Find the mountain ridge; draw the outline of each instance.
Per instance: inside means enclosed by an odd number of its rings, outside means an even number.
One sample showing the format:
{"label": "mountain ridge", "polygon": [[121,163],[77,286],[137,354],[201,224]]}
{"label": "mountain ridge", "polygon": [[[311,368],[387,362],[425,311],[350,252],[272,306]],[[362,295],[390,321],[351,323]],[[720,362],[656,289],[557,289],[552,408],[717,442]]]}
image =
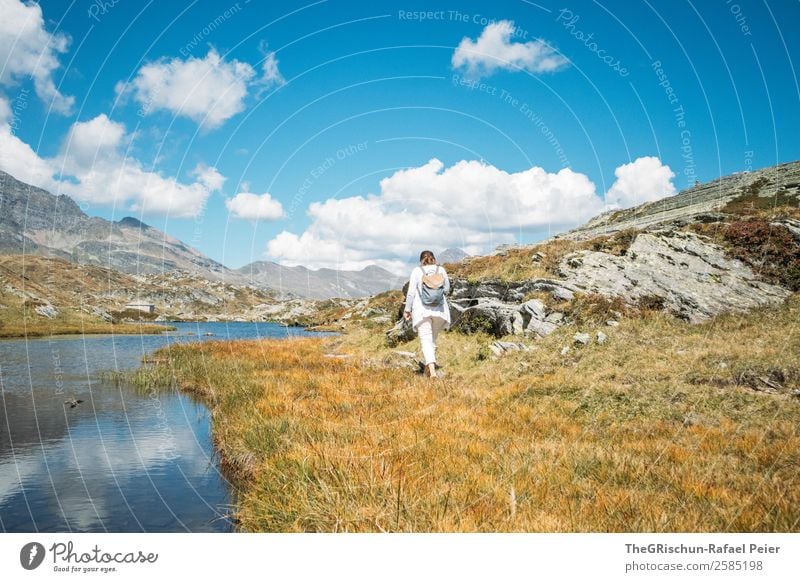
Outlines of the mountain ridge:
{"label": "mountain ridge", "polygon": [[[210,258],[184,242],[132,216],[126,216],[116,221],[88,216],[71,197],[63,194],[57,195],[18,180],[8,173],[0,171],[0,253],[5,255],[28,254],[63,259],[74,263],[108,268],[136,276],[156,275],[176,271],[209,280],[238,285],[256,285],[266,290],[274,290],[286,295],[322,299],[337,297],[361,297],[387,290],[394,285],[395,276],[377,266],[367,271],[308,270],[304,267],[284,267],[270,261],[258,261],[237,269],[232,269]],[[304,276],[303,268],[314,275]]]}

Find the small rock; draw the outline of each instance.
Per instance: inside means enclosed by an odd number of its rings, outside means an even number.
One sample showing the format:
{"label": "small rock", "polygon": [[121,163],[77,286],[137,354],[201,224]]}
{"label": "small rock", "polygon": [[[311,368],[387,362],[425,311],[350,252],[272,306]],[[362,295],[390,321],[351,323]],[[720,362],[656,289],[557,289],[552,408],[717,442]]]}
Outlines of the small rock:
{"label": "small rock", "polygon": [[610,327],[617,327],[620,325],[618,321],[614,320],[608,320],[607,322],[606,320],[606,325]]}
{"label": "small rock", "polygon": [[555,323],[543,321],[533,318],[532,317],[526,330],[527,335],[535,334],[541,337],[545,337],[554,331],[558,327]]}
{"label": "small rock", "polygon": [[489,345],[489,348],[496,357],[500,357],[511,351],[530,351],[528,347],[522,343],[500,341],[496,341]]}
{"label": "small rock", "polygon": [[399,320],[393,328],[386,332],[386,342],[389,347],[394,347],[400,344],[414,339],[415,335],[411,322],[404,319]]}
{"label": "small rock", "polygon": [[512,315],[511,320],[512,334],[517,335],[522,335],[524,331],[524,320],[522,314],[517,312]]}
{"label": "small rock", "polygon": [[546,317],[546,308],[543,302],[537,299],[532,299],[522,304],[520,309],[525,311],[531,315],[534,318],[542,320]]}
{"label": "small rock", "polygon": [[570,301],[574,298],[574,294],[571,290],[561,287],[555,287],[551,292],[553,298],[560,301]]}
{"label": "small rock", "polygon": [[573,337],[574,342],[577,344],[585,345],[589,343],[590,339],[590,335],[586,333],[576,333]]}
{"label": "small rock", "polygon": [[560,351],[561,356],[565,356],[570,352],[570,348],[568,346],[564,346],[563,348],[562,346],[561,353]]}
{"label": "small rock", "polygon": [[598,331],[596,335],[596,342],[599,344],[604,344],[608,340],[608,336],[604,333],[602,331]]}
{"label": "small rock", "polygon": [[547,255],[541,252],[537,252],[532,255],[531,260],[533,262],[541,262],[546,256]]}
{"label": "small rock", "polygon": [[545,319],[546,323],[547,322],[558,324],[562,322],[564,318],[564,314],[560,312],[551,312]]}
{"label": "small rock", "polygon": [[414,358],[417,356],[414,352],[398,350],[393,350],[393,354],[394,353],[400,356],[410,358]]}
{"label": "small rock", "polygon": [[35,310],[36,313],[44,317],[51,319],[55,318],[58,314],[58,310],[53,306],[48,304],[49,305],[41,305],[36,307]]}

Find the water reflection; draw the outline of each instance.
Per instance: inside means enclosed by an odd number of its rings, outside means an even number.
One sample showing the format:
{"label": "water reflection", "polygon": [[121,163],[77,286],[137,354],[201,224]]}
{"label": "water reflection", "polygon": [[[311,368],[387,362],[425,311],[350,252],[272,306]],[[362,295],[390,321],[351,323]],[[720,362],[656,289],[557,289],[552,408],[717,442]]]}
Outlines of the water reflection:
{"label": "water reflection", "polygon": [[[162,336],[89,336],[0,341],[0,529],[9,532],[34,531],[109,531],[113,532],[162,531],[231,531],[229,513],[233,500],[231,487],[220,473],[211,438],[209,413],[205,407],[180,393],[138,394],[132,389],[97,380],[98,370],[131,369],[156,348],[175,342],[286,336],[306,333],[272,324],[178,324],[178,331]],[[73,409],[63,401],[74,398],[84,400]]]}

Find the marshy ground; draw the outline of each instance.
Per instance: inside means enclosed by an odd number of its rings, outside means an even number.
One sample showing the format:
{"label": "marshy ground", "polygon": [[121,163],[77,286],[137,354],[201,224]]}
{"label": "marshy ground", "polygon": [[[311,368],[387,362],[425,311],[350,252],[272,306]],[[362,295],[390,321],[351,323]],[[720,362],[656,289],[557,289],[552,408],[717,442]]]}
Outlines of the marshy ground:
{"label": "marshy ground", "polygon": [[[212,409],[214,437],[224,465],[239,490],[237,519],[243,531],[514,531],[537,532],[608,531],[797,531],[800,526],[800,399],[793,392],[800,388],[800,301],[795,293],[783,306],[691,325],[659,312],[622,319],[618,328],[603,327],[604,313],[583,319],[581,331],[603,330],[610,337],[604,345],[571,346],[576,326],[566,326],[545,339],[531,343],[531,351],[512,353],[498,360],[487,356],[488,335],[448,333],[440,338],[439,355],[448,376],[435,382],[414,374],[407,358],[384,345],[381,331],[359,327],[332,338],[207,343],[175,346],[158,353],[158,364],[142,368],[130,380],[143,387],[172,386],[198,394]],[[418,349],[416,341],[399,349]]]}

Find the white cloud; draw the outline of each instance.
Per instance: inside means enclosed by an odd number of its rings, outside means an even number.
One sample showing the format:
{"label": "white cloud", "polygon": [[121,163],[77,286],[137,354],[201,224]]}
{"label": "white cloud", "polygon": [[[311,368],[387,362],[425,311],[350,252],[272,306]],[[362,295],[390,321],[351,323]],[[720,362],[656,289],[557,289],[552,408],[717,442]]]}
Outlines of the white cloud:
{"label": "white cloud", "polygon": [[658,157],[641,157],[632,162],[619,166],[615,171],[616,180],[606,195],[606,203],[613,208],[627,208],[677,194],[672,181],[676,174],[667,166],[662,164]]}
{"label": "white cloud", "polygon": [[[515,242],[523,232],[528,236],[562,231],[585,222],[606,208],[594,185],[586,175],[565,168],[553,174],[537,167],[517,172],[508,172],[478,161],[460,161],[447,168],[436,158],[421,166],[399,171],[380,181],[380,193],[314,202],[307,209],[312,224],[299,235],[284,230],[266,244],[266,256],[287,265],[303,265],[314,268],[360,269],[371,263],[401,274],[423,248],[460,247],[470,254],[485,254],[500,244]],[[615,196],[625,192],[625,203],[631,203],[637,195],[640,202],[675,192],[669,180],[673,173],[656,158],[640,158],[617,169],[617,180],[612,187]]]}
{"label": "white cloud", "polygon": [[400,171],[380,181],[380,195],[357,196],[312,203],[308,211],[311,221],[309,228],[299,236],[285,231],[268,242],[266,255],[289,265],[356,269],[374,263],[397,272],[423,248],[459,247],[471,254],[485,253],[500,244],[515,241],[521,231],[546,231],[549,227],[564,228],[586,220],[603,209],[603,202],[596,194],[594,185],[586,176],[567,169],[552,174],[536,167],[512,174],[478,161],[461,161],[447,168],[436,158],[421,166]]}
{"label": "white cloud", "polygon": [[117,150],[125,136],[125,128],[121,123],[113,122],[103,113],[86,122],[77,122],[73,124],[68,133],[63,147],[71,166],[70,170],[78,167],[82,170],[89,170],[95,164],[117,156]]}
{"label": "white cloud", "polygon": [[59,113],[69,114],[74,104],[74,97],[61,95],[52,78],[54,71],[60,67],[58,55],[67,51],[70,39],[63,33],[51,34],[45,30],[42,10],[38,3],[24,3],[19,0],[0,0],[0,75],[0,83],[8,86],[28,77],[32,78],[37,95]]}
{"label": "white cloud", "polygon": [[54,183],[52,178],[54,171],[52,164],[45,160],[41,159],[33,149],[15,135],[10,124],[12,117],[11,109],[7,100],[0,95],[0,168],[18,179],[30,184],[44,188],[51,188]]}
{"label": "white cloud", "polygon": [[452,57],[452,67],[458,69],[465,68],[465,74],[473,79],[492,75],[498,68],[512,71],[525,70],[533,73],[552,72],[562,68],[570,62],[544,41],[539,39],[523,43],[511,41],[515,28],[513,22],[504,20],[486,26],[476,41],[466,37],[462,39]]}
{"label": "white cloud", "polygon": [[[236,60],[226,61],[212,47],[205,58],[190,57],[185,60],[179,58],[163,59],[143,66],[128,87],[118,83],[117,91],[124,94],[130,92],[141,106],[141,113],[148,114],[157,110],[167,110],[175,115],[188,117],[206,129],[216,128],[235,115],[244,110],[249,83],[256,77],[256,71],[247,63]],[[277,61],[274,68],[277,73]]]}
{"label": "white cloud", "polygon": [[278,65],[279,62],[274,51],[265,54],[265,57],[262,66],[262,75],[259,82],[266,88],[269,88],[285,84],[285,80],[279,70]]}
{"label": "white cloud", "polygon": [[[70,128],[60,153],[53,158],[42,158],[11,131],[8,121],[0,116],[0,168],[20,180],[49,190],[54,193],[65,193],[79,201],[86,201],[100,205],[120,205],[129,210],[151,215],[163,214],[178,218],[195,216],[200,212],[211,193],[221,188],[225,178],[214,168],[199,164],[191,173],[197,180],[186,183],[145,168],[139,160],[124,155],[124,146],[131,141],[123,125],[100,115],[89,121],[77,122]],[[7,102],[0,97],[0,114],[7,108]]]}
{"label": "white cloud", "polygon": [[200,162],[190,174],[195,177],[211,191],[220,191],[222,188],[226,179],[215,167],[208,166]]}
{"label": "white cloud", "polygon": [[234,197],[225,201],[226,206],[232,215],[237,218],[253,220],[278,220],[284,216],[284,211],[280,202],[272,198],[270,194],[266,193],[259,195],[248,192],[240,192]]}

